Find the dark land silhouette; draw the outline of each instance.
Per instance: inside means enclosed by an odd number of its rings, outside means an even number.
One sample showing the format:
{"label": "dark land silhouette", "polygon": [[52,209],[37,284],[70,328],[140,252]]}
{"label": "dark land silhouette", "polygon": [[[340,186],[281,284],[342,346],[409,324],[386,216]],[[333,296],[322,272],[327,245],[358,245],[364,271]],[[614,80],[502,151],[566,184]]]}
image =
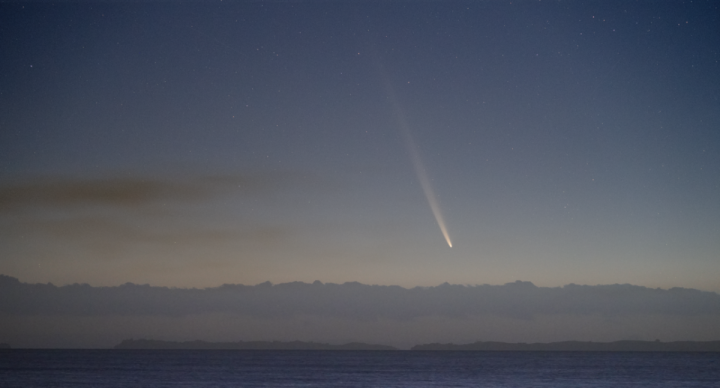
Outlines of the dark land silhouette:
{"label": "dark land silhouette", "polygon": [[355,342],[339,345],[333,345],[324,343],[297,341],[248,341],[226,342],[186,341],[180,342],[143,339],[127,339],[114,347],[114,349],[201,349],[224,350],[397,350],[397,348],[391,346],[370,344]]}
{"label": "dark land silhouette", "polygon": [[[416,345],[409,350],[414,351],[576,351],[601,352],[720,352],[720,341],[676,341],[672,342],[622,340],[624,341],[604,342],[569,341],[542,343],[513,343],[488,341],[459,345],[450,343],[446,344],[435,343]],[[240,341],[234,342],[180,341],[168,341],[145,339],[127,339],[116,345],[113,349],[197,349],[220,350],[391,350],[395,351],[399,349],[392,346],[353,342],[341,345],[333,345],[325,343],[297,341]]]}
{"label": "dark land silhouette", "polygon": [[669,352],[720,352],[720,341],[678,341],[672,342],[650,341],[639,341],[623,340],[625,341],[602,342],[567,341],[544,343],[516,343],[494,342],[477,342],[463,345],[434,343],[414,346],[410,350],[429,351],[596,351],[602,351]]}

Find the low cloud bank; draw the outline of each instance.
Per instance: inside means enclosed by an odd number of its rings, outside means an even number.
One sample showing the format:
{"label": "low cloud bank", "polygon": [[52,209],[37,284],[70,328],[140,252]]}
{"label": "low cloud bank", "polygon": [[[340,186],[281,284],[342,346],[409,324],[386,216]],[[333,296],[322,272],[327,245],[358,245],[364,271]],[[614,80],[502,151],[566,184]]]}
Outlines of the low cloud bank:
{"label": "low cloud bank", "polygon": [[353,283],[337,284],[316,282],[312,284],[297,282],[273,285],[268,282],[253,286],[231,285],[201,289],[184,289],[137,285],[129,283],[115,287],[93,287],[82,283],[58,287],[51,284],[27,284],[8,276],[0,275],[0,315],[135,316],[182,316],[213,313],[224,313],[263,318],[285,318],[297,316],[317,316],[360,320],[377,319],[405,320],[433,316],[457,318],[490,315],[520,319],[531,319],[536,316],[557,314],[623,316],[642,314],[679,316],[720,315],[720,294],[684,288],[658,289],[629,285],[580,286],[572,284],[557,288],[537,287],[529,282],[518,282],[495,286],[491,285],[469,286],[444,284],[434,287],[419,287],[408,289],[397,286],[382,286]]}
{"label": "low cloud bank", "polygon": [[546,342],[574,340],[607,342],[620,340],[705,341],[720,339],[720,294],[689,289],[675,288],[666,290],[627,285],[588,286],[569,285],[557,288],[537,287],[525,281],[496,286],[466,286],[445,284],[434,287],[403,288],[396,286],[374,286],[357,283],[333,284],[295,282],[282,284],[231,285],[202,289],[181,289],[129,284],[113,287],[95,287],[77,284],[58,287],[50,284],[28,284],[11,277],[0,275],[0,341],[19,348],[109,348],[127,338],[150,338],[169,341],[309,341],[336,344],[359,342],[390,345],[406,349],[421,343],[472,343],[477,341]]}

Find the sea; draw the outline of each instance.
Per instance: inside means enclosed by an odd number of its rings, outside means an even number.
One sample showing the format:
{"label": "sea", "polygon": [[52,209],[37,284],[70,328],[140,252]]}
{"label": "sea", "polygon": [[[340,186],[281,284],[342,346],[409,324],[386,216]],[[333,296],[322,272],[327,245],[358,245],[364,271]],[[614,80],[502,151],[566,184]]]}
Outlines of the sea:
{"label": "sea", "polygon": [[720,387],[720,353],[650,352],[513,352],[445,351],[243,350],[45,350],[12,349],[0,351],[0,387],[264,387]]}

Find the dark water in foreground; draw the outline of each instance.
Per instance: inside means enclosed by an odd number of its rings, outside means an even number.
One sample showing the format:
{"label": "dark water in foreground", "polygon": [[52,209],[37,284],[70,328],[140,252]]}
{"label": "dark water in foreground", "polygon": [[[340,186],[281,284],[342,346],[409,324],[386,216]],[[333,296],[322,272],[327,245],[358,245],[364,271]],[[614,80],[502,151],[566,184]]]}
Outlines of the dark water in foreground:
{"label": "dark water in foreground", "polygon": [[428,352],[406,351],[291,351],[202,350],[0,350],[0,387],[398,387],[720,387],[720,353],[626,353],[544,352]]}

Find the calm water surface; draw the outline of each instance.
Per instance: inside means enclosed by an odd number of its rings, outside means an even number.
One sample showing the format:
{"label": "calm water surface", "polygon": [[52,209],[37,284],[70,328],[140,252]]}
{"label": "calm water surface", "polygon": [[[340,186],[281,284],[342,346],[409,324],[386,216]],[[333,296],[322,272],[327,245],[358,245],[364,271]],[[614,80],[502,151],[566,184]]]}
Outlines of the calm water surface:
{"label": "calm water surface", "polygon": [[165,350],[17,350],[0,351],[0,387],[393,387],[720,387],[720,354],[714,353],[502,352],[321,351]]}

